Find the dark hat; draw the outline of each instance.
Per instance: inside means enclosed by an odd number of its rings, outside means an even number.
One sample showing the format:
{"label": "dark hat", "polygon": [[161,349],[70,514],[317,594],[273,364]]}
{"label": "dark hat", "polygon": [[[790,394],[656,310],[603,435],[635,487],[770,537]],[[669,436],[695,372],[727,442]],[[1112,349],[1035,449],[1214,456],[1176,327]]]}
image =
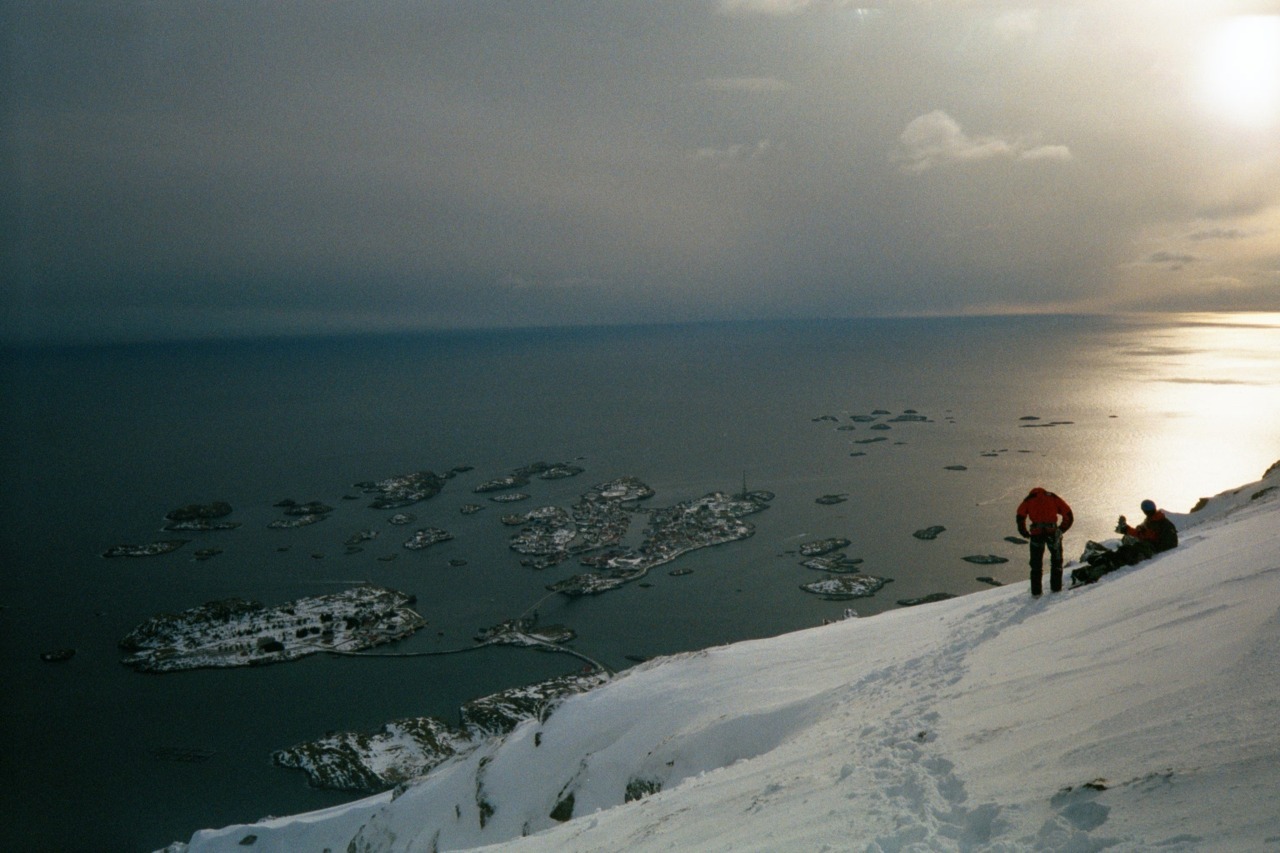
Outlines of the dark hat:
{"label": "dark hat", "polygon": [[1141,502],[1140,506],[1143,512],[1147,514],[1150,514],[1156,511],[1156,505],[1151,499],[1146,499]]}

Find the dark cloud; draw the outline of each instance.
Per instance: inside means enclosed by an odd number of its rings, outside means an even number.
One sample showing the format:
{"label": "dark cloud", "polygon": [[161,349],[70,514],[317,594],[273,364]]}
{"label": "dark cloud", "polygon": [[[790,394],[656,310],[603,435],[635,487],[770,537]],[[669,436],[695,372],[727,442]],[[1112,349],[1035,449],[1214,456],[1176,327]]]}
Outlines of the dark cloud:
{"label": "dark cloud", "polygon": [[3,338],[174,336],[422,326],[464,326],[1031,309],[1105,303],[1146,229],[1201,211],[1236,211],[1211,230],[1190,219],[1180,233],[1252,247],[1238,235],[1267,233],[1246,221],[1280,204],[1278,149],[1206,129],[1178,94],[1201,20],[1145,19],[1137,0],[1072,4],[946,4],[890,2],[874,10],[837,2],[762,0],[698,4],[552,2],[406,2],[316,6],[255,2],[230,6],[175,0],[165,3],[3,4],[3,139]]}

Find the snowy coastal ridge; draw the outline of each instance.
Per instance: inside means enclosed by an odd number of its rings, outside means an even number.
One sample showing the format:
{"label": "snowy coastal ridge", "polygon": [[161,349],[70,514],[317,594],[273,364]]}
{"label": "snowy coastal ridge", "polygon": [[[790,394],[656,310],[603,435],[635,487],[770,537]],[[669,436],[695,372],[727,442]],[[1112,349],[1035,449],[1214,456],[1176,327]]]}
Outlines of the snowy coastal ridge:
{"label": "snowy coastal ridge", "polygon": [[1254,850],[1280,846],[1280,812],[1273,800],[1280,783],[1280,682],[1273,676],[1280,664],[1280,467],[1277,462],[1259,481],[1218,494],[1192,514],[1170,514],[1182,534],[1179,548],[1085,586],[1033,599],[1021,583],[932,604],[647,662],[589,692],[569,697],[544,720],[532,720],[396,790],[317,812],[198,832],[166,851],[427,851],[483,847],[510,851],[719,850],[997,850]]}

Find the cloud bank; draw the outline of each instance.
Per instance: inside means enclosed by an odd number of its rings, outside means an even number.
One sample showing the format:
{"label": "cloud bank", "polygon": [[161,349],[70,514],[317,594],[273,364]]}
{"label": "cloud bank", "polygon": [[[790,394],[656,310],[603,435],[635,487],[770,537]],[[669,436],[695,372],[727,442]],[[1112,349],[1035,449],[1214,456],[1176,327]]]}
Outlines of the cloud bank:
{"label": "cloud bank", "polygon": [[[176,0],[167,4],[7,5],[0,11],[5,51],[0,210],[0,340],[110,339],[326,330],[1038,310],[1105,310],[1152,303],[1204,306],[1202,295],[1180,304],[1143,261],[1155,251],[1197,255],[1196,271],[1237,281],[1212,307],[1280,307],[1275,273],[1280,245],[1280,144],[1275,131],[1239,127],[1201,102],[1196,64],[1222,13],[1155,14],[1149,0],[966,4],[729,0],[716,4],[397,4],[372,7],[286,7],[260,0],[229,8]],[[590,288],[510,287],[510,282],[591,281]]]}

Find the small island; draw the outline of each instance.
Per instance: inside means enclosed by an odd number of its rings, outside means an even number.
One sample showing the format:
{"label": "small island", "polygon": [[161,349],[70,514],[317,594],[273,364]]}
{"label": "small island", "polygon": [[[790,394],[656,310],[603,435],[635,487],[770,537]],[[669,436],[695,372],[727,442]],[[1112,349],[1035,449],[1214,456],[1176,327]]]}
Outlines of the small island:
{"label": "small island", "polygon": [[427,527],[416,531],[410,538],[403,543],[403,547],[410,550],[421,550],[441,542],[447,541],[453,538],[452,534],[442,529],[433,527]]}
{"label": "small island", "polygon": [[209,532],[235,529],[241,525],[237,522],[219,521],[233,511],[232,506],[224,501],[216,501],[209,504],[190,504],[174,509],[165,515],[166,523],[163,529],[172,532]]}
{"label": "small island", "polygon": [[339,593],[303,598],[274,607],[236,598],[215,601],[175,614],[161,614],[138,626],[119,642],[119,648],[129,653],[121,662],[139,671],[158,673],[193,669],[260,665],[291,660],[320,652],[353,652],[408,637],[427,624],[410,606],[415,598],[405,593],[365,584]]}
{"label": "small island", "polygon": [[852,543],[847,538],[833,537],[800,544],[799,553],[806,557],[815,557],[831,553],[847,547]]}
{"label": "small island", "polygon": [[858,573],[830,577],[800,585],[802,590],[829,600],[842,600],[872,596],[887,583],[889,579]]}
{"label": "small island", "polygon": [[857,567],[865,561],[861,558],[851,557],[842,552],[820,556],[812,557],[801,562],[802,566],[809,569],[833,573],[850,573],[859,571]]}
{"label": "small island", "polygon": [[453,470],[445,475],[439,475],[429,470],[394,476],[377,482],[362,482],[354,484],[355,488],[361,489],[365,494],[377,495],[368,506],[374,509],[398,509],[433,497],[442,490],[447,478],[454,476]]}
{"label": "small island", "polygon": [[525,487],[534,476],[547,480],[561,479],[576,476],[584,472],[582,467],[563,462],[551,463],[540,461],[517,468],[509,474],[486,481],[473,489],[474,493],[484,493]]}
{"label": "small island", "polygon": [[144,544],[128,544],[113,546],[101,554],[105,558],[128,557],[144,557],[157,556],[170,553],[188,544],[191,540],[181,539],[165,540]]}

